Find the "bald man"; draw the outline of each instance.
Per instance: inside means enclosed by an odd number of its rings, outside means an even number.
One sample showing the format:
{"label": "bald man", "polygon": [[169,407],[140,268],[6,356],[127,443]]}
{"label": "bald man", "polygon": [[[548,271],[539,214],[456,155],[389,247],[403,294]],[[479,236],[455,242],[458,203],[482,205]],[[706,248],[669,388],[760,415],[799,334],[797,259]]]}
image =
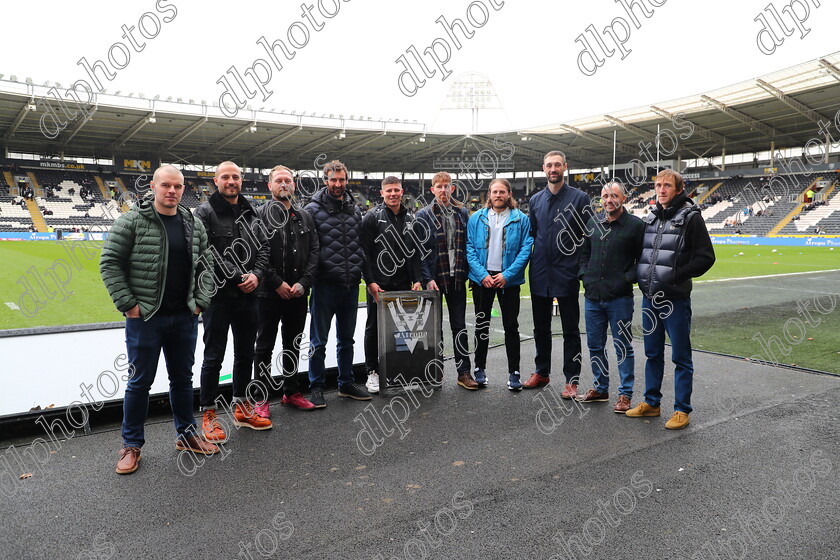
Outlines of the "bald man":
{"label": "bald man", "polygon": [[125,391],[122,430],[123,443],[116,469],[118,474],[129,474],[137,470],[144,441],[144,425],[148,409],[149,391],[155,377],[161,350],[165,355],[170,384],[170,402],[177,434],[176,449],[205,454],[218,453],[218,447],[197,437],[195,420],[192,413],[193,392],[192,375],[197,334],[198,314],[209,307],[212,285],[202,281],[198,268],[199,261],[209,259],[207,235],[203,224],[194,218],[189,209],[179,204],[184,190],[184,175],[174,166],[168,165],[155,170],[149,195],[115,221],[104,244],[100,264],[101,276],[116,308],[126,316],[126,343],[129,362],[133,370]]}
{"label": "bald man", "polygon": [[251,378],[258,321],[256,290],[268,267],[269,248],[265,229],[247,198],[241,195],[243,178],[241,169],[235,162],[225,161],[217,166],[213,182],[218,190],[196,209],[195,216],[205,224],[214,258],[214,275],[216,289],[209,308],[203,314],[204,336],[204,353],[201,374],[200,404],[203,412],[202,434],[206,441],[216,443],[227,442],[227,436],[217,419],[216,410],[219,397],[219,379],[227,343],[228,332],[232,331],[234,356],[232,376],[233,380],[234,426],[266,431],[272,427],[271,421],[256,414],[253,402],[246,395]]}

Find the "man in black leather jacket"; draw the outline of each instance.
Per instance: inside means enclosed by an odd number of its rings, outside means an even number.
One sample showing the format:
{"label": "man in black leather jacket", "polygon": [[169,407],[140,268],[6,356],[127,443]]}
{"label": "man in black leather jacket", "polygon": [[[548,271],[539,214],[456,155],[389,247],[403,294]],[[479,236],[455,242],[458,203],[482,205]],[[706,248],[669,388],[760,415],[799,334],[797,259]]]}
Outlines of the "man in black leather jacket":
{"label": "man in black leather jacket", "polygon": [[204,338],[204,354],[201,372],[200,404],[204,413],[202,428],[203,436],[208,442],[223,443],[228,437],[217,420],[216,401],[219,396],[219,377],[227,343],[228,329],[232,330],[234,343],[233,384],[234,426],[263,430],[271,428],[270,420],[263,419],[254,412],[253,405],[245,396],[251,377],[257,328],[257,304],[255,291],[267,268],[269,254],[265,230],[248,200],[241,195],[242,181],[241,169],[234,162],[225,161],[217,167],[214,179],[217,191],[195,211],[195,217],[202,221],[207,231],[214,265],[213,274],[216,291],[207,310],[203,312]]}
{"label": "man in black leather jacket", "polygon": [[[297,380],[300,348],[307,315],[307,296],[313,282],[319,255],[319,239],[311,216],[291,202],[296,188],[290,168],[278,165],[270,172],[268,185],[273,199],[257,208],[257,213],[269,232],[270,262],[266,274],[257,291],[259,324],[255,351],[254,378],[262,382],[266,397],[272,389],[279,390],[282,383],[282,404],[302,410],[312,410],[315,406],[302,396]],[[282,325],[282,381],[278,385],[271,376],[273,352],[280,322]],[[256,411],[261,417],[269,418],[268,404],[266,400],[257,404]]]}

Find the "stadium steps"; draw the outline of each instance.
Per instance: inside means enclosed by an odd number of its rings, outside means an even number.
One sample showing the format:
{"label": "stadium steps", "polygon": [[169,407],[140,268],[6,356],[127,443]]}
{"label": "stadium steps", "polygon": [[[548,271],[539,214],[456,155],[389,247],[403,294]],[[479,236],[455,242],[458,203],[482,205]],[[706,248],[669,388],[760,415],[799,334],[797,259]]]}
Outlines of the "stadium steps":
{"label": "stadium steps", "polygon": [[[128,191],[124,183],[120,177],[115,177],[115,182],[120,190],[122,194],[122,200],[126,201],[130,199],[126,196]],[[129,207],[127,203],[123,202],[120,206],[121,213],[124,213],[128,211]]]}
{"label": "stadium steps", "polygon": [[94,175],[94,179],[102,195],[105,200],[109,200],[112,198],[110,192],[99,175]]}
{"label": "stadium steps", "polygon": [[25,202],[32,219],[32,221],[38,232],[47,232],[47,224],[38,206],[37,202],[33,199],[26,199]]}
{"label": "stadium steps", "polygon": [[829,201],[831,197],[832,192],[834,191],[840,181],[834,181],[832,184],[823,191],[823,200],[825,201]]}
{"label": "stadium steps", "polygon": [[[804,202],[800,202],[795,205],[793,209],[769,231],[767,235],[769,237],[777,236],[782,229],[792,221],[795,216],[801,213],[806,204]],[[810,183],[799,193],[800,197],[810,189],[812,189],[819,181],[823,179],[822,177],[818,177]]]}
{"label": "stadium steps", "polygon": [[44,192],[33,172],[27,172],[27,175],[30,180],[31,184],[33,188],[34,194],[37,197],[44,197]]}
{"label": "stadium steps", "polygon": [[694,201],[697,205],[701,204],[712,194],[721,186],[725,183],[723,182],[719,182],[700,197],[700,199]]}
{"label": "stadium steps", "polygon": [[10,194],[17,196],[18,195],[17,184],[11,172],[7,170],[3,170],[3,176],[10,190],[9,189]]}
{"label": "stadium steps", "polygon": [[805,203],[800,202],[781,220],[768,232],[767,236],[772,237],[777,236],[782,229],[791,222],[793,218],[801,212],[805,205]]}

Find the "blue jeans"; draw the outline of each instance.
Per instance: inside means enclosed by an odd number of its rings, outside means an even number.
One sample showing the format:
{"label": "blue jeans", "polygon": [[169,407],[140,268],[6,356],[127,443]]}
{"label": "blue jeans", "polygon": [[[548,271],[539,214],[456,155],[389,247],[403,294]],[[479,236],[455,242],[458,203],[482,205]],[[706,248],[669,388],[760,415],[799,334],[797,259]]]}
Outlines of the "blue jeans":
{"label": "blue jeans", "polygon": [[128,359],[134,370],[127,384],[124,399],[124,414],[122,426],[122,435],[125,446],[141,447],[144,443],[144,424],[148,414],[149,390],[156,376],[161,349],[164,355],[170,382],[169,395],[176,431],[179,436],[194,435],[196,425],[193,415],[193,399],[192,368],[194,364],[197,333],[198,316],[187,312],[173,314],[156,314],[146,321],[141,318],[127,318],[125,330]]}
{"label": "blue jeans", "polygon": [[336,326],[338,377],[339,388],[355,382],[353,370],[354,336],[358,309],[359,285],[349,287],[326,284],[315,284],[312,288],[310,300],[310,335],[311,355],[309,361],[309,373],[310,389],[323,389],[325,382],[325,363],[326,349],[332,318],[336,317]]}
{"label": "blue jeans", "polygon": [[631,327],[634,303],[632,295],[605,301],[585,300],[585,316],[587,339],[592,371],[594,376],[594,388],[600,392],[609,392],[609,376],[608,361],[605,350],[607,335],[607,328],[609,325],[613,338],[613,345],[616,352],[620,382],[618,393],[632,398],[634,381],[634,371],[635,363]]}
{"label": "blue jeans", "polygon": [[691,318],[691,298],[683,298],[653,302],[645,296],[643,300],[642,310],[643,314],[642,323],[646,360],[645,373],[646,387],[645,400],[650,406],[659,407],[662,398],[661,387],[664,373],[665,333],[667,332],[671,342],[671,359],[675,366],[675,410],[690,413],[692,409],[690,402],[693,383],[693,364],[690,338]]}

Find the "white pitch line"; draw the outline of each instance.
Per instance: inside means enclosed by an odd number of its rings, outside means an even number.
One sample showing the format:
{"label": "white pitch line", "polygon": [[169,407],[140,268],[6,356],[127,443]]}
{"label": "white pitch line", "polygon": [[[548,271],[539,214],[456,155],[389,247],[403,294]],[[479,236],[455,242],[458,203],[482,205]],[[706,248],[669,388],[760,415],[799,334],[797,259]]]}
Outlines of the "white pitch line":
{"label": "white pitch line", "polygon": [[798,272],[756,276],[747,277],[725,278],[721,279],[699,280],[695,282],[695,284],[708,283],[725,282],[741,280],[746,280],[770,278],[775,278],[789,276],[813,274],[833,272],[838,272],[840,269],[827,269],[829,270],[812,271]]}
{"label": "white pitch line", "polygon": [[20,310],[20,309],[15,303],[11,302],[4,302],[10,309],[15,310]]}

